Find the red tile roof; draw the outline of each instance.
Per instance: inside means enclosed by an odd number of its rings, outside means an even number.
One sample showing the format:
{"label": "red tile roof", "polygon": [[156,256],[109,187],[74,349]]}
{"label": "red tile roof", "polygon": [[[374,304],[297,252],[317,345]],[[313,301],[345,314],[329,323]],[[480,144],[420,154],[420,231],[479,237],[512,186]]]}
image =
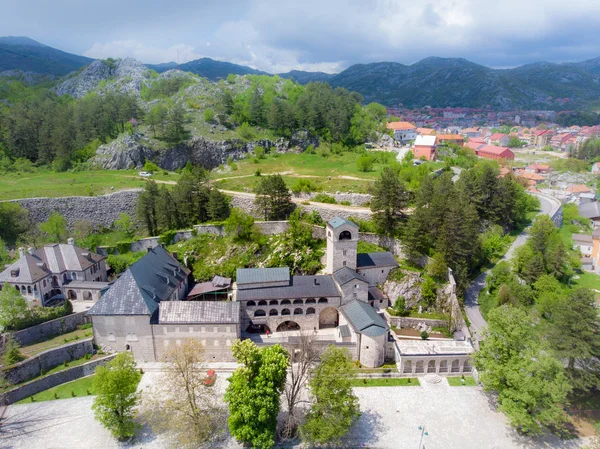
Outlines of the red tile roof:
{"label": "red tile roof", "polygon": [[408,122],[402,121],[398,122],[391,122],[387,124],[387,128],[389,129],[396,130],[416,130],[416,126]]}

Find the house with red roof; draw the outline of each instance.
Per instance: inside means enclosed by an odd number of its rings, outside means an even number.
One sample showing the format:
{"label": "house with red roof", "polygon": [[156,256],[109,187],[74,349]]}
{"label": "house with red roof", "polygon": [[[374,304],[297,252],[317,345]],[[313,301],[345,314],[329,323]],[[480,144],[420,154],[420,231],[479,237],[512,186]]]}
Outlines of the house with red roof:
{"label": "house with red roof", "polygon": [[494,133],[487,138],[487,143],[489,144],[503,146],[507,146],[511,138],[507,135],[502,133]]}
{"label": "house with red roof", "polygon": [[438,134],[437,137],[437,144],[439,145],[456,144],[462,146],[464,145],[465,139],[462,135],[456,134]]}
{"label": "house with red roof", "polygon": [[507,147],[501,147],[493,145],[483,145],[475,151],[476,155],[483,158],[495,160],[502,160],[500,159],[509,160],[514,160],[514,152]]}
{"label": "house with red roof", "polygon": [[403,144],[407,144],[416,139],[417,135],[417,127],[411,123],[404,121],[400,121],[398,122],[391,122],[386,125],[387,129],[392,130],[394,134],[394,138],[398,141]]}
{"label": "house with red roof", "polygon": [[551,139],[553,135],[553,131],[547,129],[545,130],[533,130],[533,131],[530,137],[530,144],[537,146],[538,148],[542,148],[545,146],[549,145]]}
{"label": "house with red roof", "polygon": [[541,164],[535,163],[530,165],[525,168],[525,171],[531,173],[548,173],[550,170],[550,166],[546,164]]}

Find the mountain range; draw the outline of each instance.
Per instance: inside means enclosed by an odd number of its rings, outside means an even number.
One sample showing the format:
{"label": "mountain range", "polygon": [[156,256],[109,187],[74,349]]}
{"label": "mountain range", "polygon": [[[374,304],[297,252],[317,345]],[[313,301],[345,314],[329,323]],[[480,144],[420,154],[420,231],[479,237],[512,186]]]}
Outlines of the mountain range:
{"label": "mountain range", "polygon": [[[492,69],[461,58],[445,58],[431,57],[410,65],[393,62],[382,62],[366,64],[356,64],[337,74],[329,74],[321,72],[292,71],[278,75],[304,84],[314,81],[326,82],[335,87],[342,87],[362,94],[366,102],[374,101],[389,106],[422,107],[428,105],[434,107],[481,107],[489,105],[497,109],[529,108],[561,109],[589,108],[598,106],[600,95],[600,57],[577,63],[564,63],[560,64],[544,62],[530,64],[510,69]],[[44,75],[63,76],[91,63],[93,59],[64,52],[42,44],[26,37],[0,37],[0,72],[15,69]],[[159,72],[177,69],[194,73],[214,81],[225,78],[229,75],[269,74],[246,66],[204,58],[183,64],[169,63],[146,65]]]}

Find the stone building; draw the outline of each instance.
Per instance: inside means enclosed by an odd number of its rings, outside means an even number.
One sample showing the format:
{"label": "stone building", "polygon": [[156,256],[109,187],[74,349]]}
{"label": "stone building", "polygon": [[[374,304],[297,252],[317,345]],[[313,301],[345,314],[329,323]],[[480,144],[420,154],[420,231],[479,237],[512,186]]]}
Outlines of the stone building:
{"label": "stone building", "polygon": [[31,303],[39,305],[46,305],[51,299],[61,295],[70,300],[95,301],[100,297],[100,292],[108,286],[105,257],[74,245],[74,239],[68,239],[68,244],[50,244],[38,249],[29,248],[26,252],[25,248],[19,248],[19,259],[0,273],[0,289],[6,284],[15,288]]}
{"label": "stone building", "polygon": [[328,222],[326,227],[327,247],[327,272],[321,275],[301,276],[291,275],[288,267],[270,268],[241,268],[237,270],[235,283],[231,293],[232,301],[201,300],[197,301],[179,301],[186,297],[188,272],[161,246],[152,249],[121,276],[90,310],[96,344],[115,351],[131,350],[137,360],[156,361],[161,359],[165,350],[187,338],[195,338],[205,345],[208,360],[221,361],[231,360],[230,344],[237,338],[258,338],[258,344],[263,343],[260,334],[273,336],[275,340],[285,342],[287,338],[293,338],[289,331],[314,331],[322,343],[350,346],[351,352],[365,366],[373,367],[382,365],[385,358],[394,357],[387,323],[376,310],[387,306],[388,301],[377,287],[398,264],[390,253],[357,254],[358,226],[347,220],[336,217]]}
{"label": "stone building", "polygon": [[471,373],[472,369],[472,356],[474,349],[472,345],[466,341],[442,340],[438,341],[432,340],[396,340],[396,359],[400,367],[400,372],[407,375],[422,374],[456,375],[466,373]]}

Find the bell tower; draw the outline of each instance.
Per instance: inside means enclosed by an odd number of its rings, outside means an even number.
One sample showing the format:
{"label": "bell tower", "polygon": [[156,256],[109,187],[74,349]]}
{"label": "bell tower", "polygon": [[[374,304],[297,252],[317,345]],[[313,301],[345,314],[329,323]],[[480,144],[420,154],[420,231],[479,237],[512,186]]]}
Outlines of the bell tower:
{"label": "bell tower", "polygon": [[350,221],[339,217],[335,217],[327,222],[326,230],[327,244],[327,258],[326,273],[331,274],[344,267],[347,267],[356,270],[357,262],[357,247],[359,226]]}

